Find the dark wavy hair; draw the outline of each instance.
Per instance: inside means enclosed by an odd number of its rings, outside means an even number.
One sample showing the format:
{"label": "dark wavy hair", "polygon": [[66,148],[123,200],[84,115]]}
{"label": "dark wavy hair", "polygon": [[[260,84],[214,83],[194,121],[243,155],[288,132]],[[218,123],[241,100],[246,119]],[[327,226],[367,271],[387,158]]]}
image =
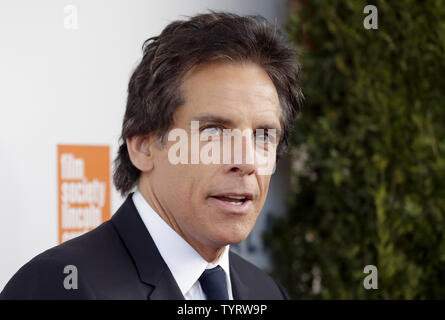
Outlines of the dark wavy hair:
{"label": "dark wavy hair", "polygon": [[300,82],[300,67],[295,49],[278,29],[261,16],[241,16],[231,13],[210,11],[209,13],[196,15],[185,21],[173,21],[160,34],[145,41],[143,45],[143,58],[133,73],[129,82],[127,103],[123,123],[118,154],[114,162],[114,183],[118,191],[124,196],[136,185],[141,172],[131,163],[125,139],[133,137],[154,134],[162,141],[173,122],[174,112],[185,102],[180,90],[181,82],[187,71],[202,63],[214,61],[241,62],[253,62],[263,68],[275,85],[280,103],[280,119],[282,130],[277,152],[280,157],[287,149],[289,132],[295,119],[299,112],[303,97]]}

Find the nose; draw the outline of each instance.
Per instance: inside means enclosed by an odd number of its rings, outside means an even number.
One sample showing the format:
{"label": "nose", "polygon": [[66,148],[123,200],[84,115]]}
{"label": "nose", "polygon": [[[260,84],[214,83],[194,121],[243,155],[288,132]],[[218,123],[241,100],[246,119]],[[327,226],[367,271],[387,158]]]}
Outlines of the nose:
{"label": "nose", "polygon": [[242,176],[246,175],[250,175],[255,173],[257,169],[255,163],[255,147],[253,141],[253,136],[248,134],[247,136],[242,136],[241,141],[242,143],[237,145],[235,142],[231,147],[231,162],[225,165],[226,172],[238,174]]}
{"label": "nose", "polygon": [[256,169],[254,164],[245,163],[242,163],[238,164],[232,164],[228,165],[227,170],[228,168],[228,172],[238,174],[241,176],[247,176],[253,174],[254,174]]}
{"label": "nose", "polygon": [[255,171],[255,166],[251,164],[236,164],[238,165],[233,165],[231,166],[229,171],[235,173],[237,173],[242,176],[246,175],[250,175],[254,173]]}

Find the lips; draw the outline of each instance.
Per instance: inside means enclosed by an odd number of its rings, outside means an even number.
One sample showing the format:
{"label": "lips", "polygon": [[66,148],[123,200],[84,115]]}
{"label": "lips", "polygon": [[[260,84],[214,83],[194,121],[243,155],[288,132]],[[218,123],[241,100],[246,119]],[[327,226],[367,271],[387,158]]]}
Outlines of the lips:
{"label": "lips", "polygon": [[245,202],[245,201],[252,200],[253,196],[249,193],[223,193],[221,194],[216,194],[211,196],[211,197],[234,204],[241,204]]}
{"label": "lips", "polygon": [[237,213],[242,213],[246,212],[250,208],[253,197],[252,193],[221,193],[219,194],[215,194],[208,197],[212,202],[212,203],[216,205],[223,210],[232,212]]}
{"label": "lips", "polygon": [[218,196],[214,198],[216,198],[220,200],[228,202],[230,204],[235,205],[239,205],[243,204],[246,200],[246,198],[242,196]]}

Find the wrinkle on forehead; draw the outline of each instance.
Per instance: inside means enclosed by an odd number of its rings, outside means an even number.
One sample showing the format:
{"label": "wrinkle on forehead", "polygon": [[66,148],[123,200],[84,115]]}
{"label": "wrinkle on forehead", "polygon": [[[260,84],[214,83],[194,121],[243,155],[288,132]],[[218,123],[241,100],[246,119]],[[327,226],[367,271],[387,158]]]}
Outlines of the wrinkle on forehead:
{"label": "wrinkle on forehead", "polygon": [[[212,103],[220,104],[237,105],[241,111],[242,106],[248,104],[262,106],[257,110],[266,109],[277,112],[278,117],[280,109],[278,95],[275,87],[272,81],[266,72],[260,67],[253,63],[238,63],[215,62],[199,65],[190,71],[184,78],[182,89],[186,103],[195,106]],[[239,72],[240,68],[244,68],[245,72]]]}

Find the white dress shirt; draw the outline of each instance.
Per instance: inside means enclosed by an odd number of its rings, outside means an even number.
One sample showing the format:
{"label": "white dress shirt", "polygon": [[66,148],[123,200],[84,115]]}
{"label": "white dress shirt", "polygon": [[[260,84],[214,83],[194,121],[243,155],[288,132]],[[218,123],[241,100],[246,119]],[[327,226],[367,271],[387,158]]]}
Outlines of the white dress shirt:
{"label": "white dress shirt", "polygon": [[225,272],[229,299],[233,300],[230,277],[229,260],[229,245],[227,245],[217,261],[213,263],[208,262],[187,242],[162,219],[151,207],[142,195],[137,189],[132,198],[136,208],[162,257],[170,270],[180,289],[186,300],[207,300],[200,284],[199,278],[204,271],[219,265]]}

